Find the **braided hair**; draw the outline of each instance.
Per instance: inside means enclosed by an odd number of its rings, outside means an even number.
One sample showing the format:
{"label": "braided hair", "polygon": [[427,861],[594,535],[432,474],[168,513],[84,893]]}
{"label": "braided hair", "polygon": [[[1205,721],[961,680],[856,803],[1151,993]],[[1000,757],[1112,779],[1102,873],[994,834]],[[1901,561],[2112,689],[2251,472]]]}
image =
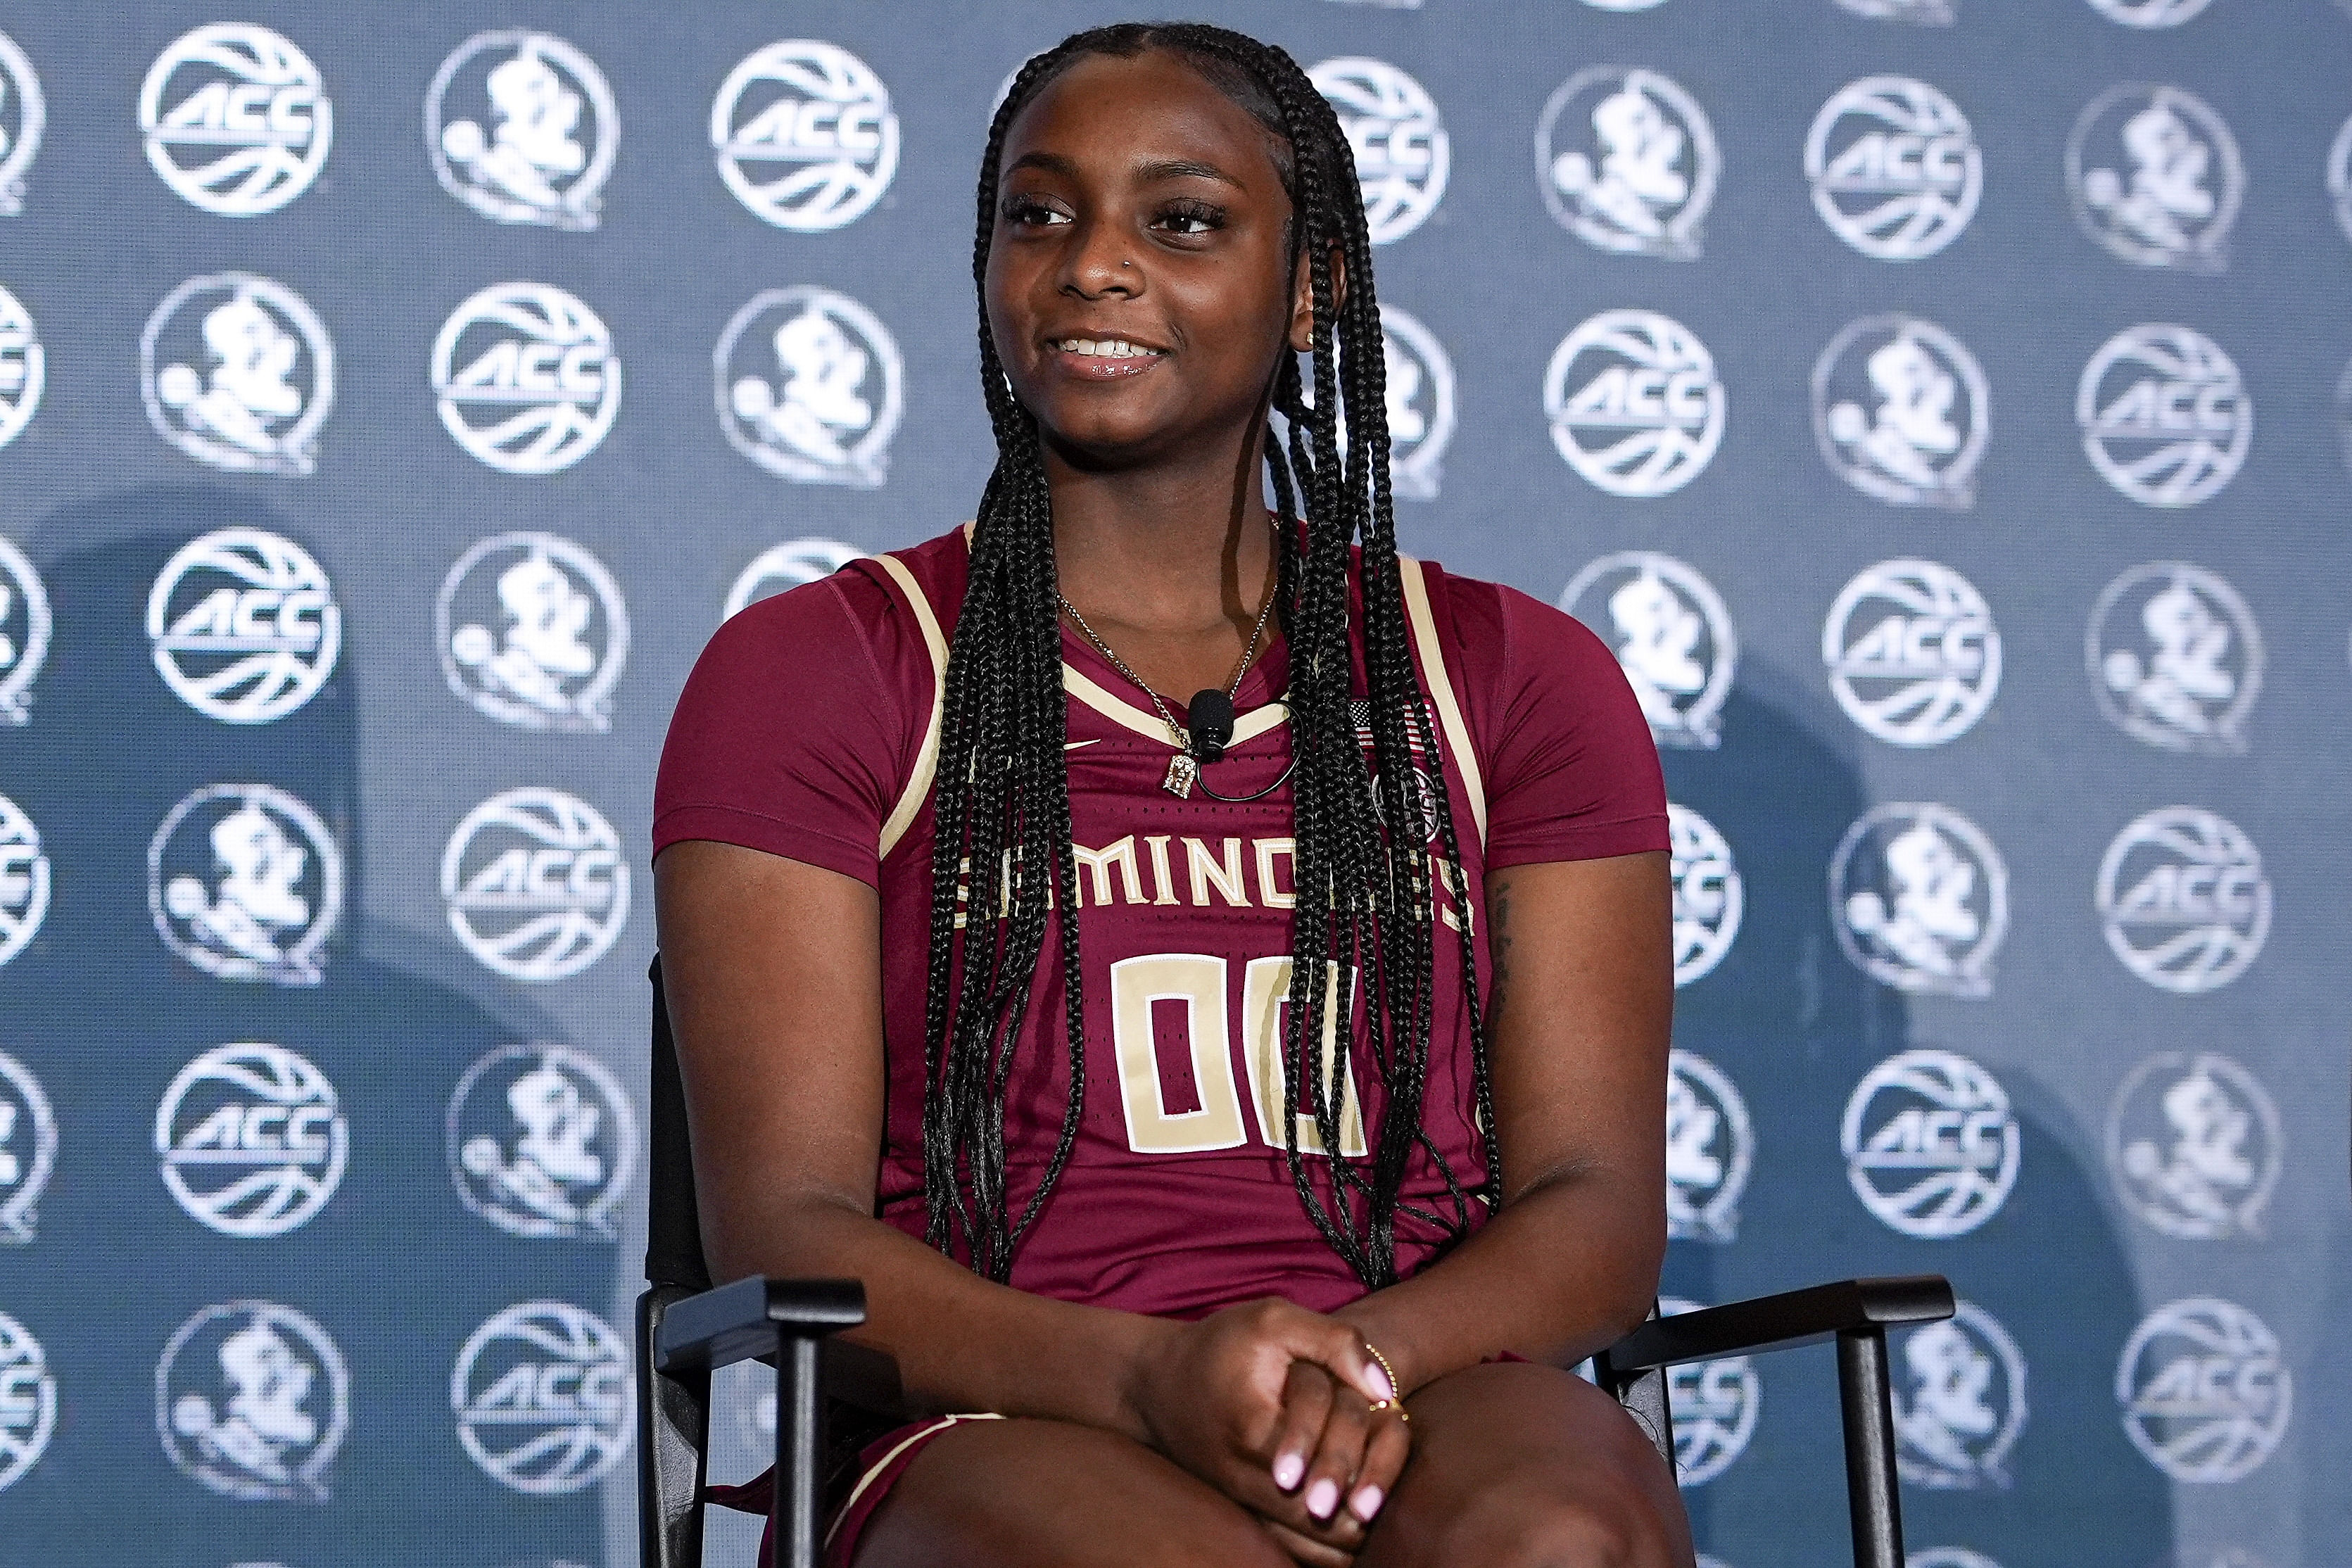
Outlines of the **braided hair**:
{"label": "braided hair", "polygon": [[[1401,1212],[1456,1239],[1470,1229],[1472,1203],[1495,1203],[1502,1181],[1465,874],[1446,785],[1408,641],[1391,505],[1383,349],[1366,225],[1350,149],[1331,108],[1288,53],[1226,29],[1194,24],[1129,24],[1079,32],[1024,65],[994,115],[981,168],[973,270],[982,292],[979,366],[998,452],[972,531],[969,575],[945,678],[934,812],[923,1122],[928,1240],[996,1281],[1008,1279],[1014,1248],[1050,1195],[1075,1144],[1087,1085],[1075,856],[1064,744],[1067,729],[1050,500],[1037,419],[1015,399],[987,321],[985,283],[1007,128],[1045,86],[1084,57],[1174,52],[1264,126],[1292,208],[1289,258],[1307,257],[1314,310],[1308,374],[1286,346],[1279,353],[1265,450],[1278,517],[1276,599],[1288,644],[1295,852],[1292,971],[1284,1026],[1284,1149],[1301,1205],[1320,1234],[1370,1289],[1396,1279],[1395,1225]],[[1047,1167],[1016,1215],[1006,1193],[1006,1089],[1049,929],[1058,941],[1069,1067],[1068,1102]],[[1421,1126],[1432,1036],[1434,929],[1441,898],[1451,901],[1467,995],[1477,1122],[1486,1145],[1484,1182],[1468,1190]],[[1366,1169],[1338,1155],[1309,1164],[1299,1149],[1299,1119],[1309,1116],[1326,1151],[1338,1151],[1360,988],[1370,1022],[1370,1055],[1387,1098]],[[1444,1177],[1450,1215],[1403,1203],[1401,1187],[1416,1147]],[[1350,702],[1349,557],[1358,544],[1368,701]],[[1370,731],[1368,769],[1358,726]]]}

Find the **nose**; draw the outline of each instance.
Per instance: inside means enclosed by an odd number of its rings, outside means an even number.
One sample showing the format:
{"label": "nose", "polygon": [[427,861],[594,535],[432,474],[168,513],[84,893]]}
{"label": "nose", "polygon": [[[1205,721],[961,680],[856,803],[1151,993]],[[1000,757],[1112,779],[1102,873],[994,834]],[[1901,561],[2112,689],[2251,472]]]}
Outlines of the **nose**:
{"label": "nose", "polygon": [[1065,253],[1061,289],[1090,300],[1116,295],[1133,299],[1143,290],[1141,269],[1134,265],[1136,246],[1124,225],[1113,219],[1098,216],[1081,218],[1072,226],[1075,231]]}

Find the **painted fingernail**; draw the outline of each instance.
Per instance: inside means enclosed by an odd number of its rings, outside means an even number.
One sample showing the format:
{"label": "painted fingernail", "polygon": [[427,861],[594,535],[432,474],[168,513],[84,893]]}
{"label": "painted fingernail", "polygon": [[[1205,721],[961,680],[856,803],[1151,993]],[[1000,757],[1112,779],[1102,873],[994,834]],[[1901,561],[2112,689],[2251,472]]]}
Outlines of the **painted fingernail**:
{"label": "painted fingernail", "polygon": [[1309,1513],[1318,1520],[1327,1520],[1333,1512],[1338,1503],[1339,1489],[1335,1480],[1326,1478],[1318,1481],[1308,1491],[1306,1498],[1306,1506]]}
{"label": "painted fingernail", "polygon": [[1350,1510],[1360,1521],[1369,1523],[1377,1512],[1384,1500],[1384,1492],[1376,1485],[1368,1485],[1358,1489],[1350,1500]]}
{"label": "painted fingernail", "polygon": [[1297,1487],[1303,1476],[1306,1466],[1304,1458],[1297,1454],[1283,1454],[1275,1460],[1272,1468],[1273,1480],[1281,1490],[1287,1491]]}
{"label": "painted fingernail", "polygon": [[1394,1387],[1385,1371],[1377,1363],[1366,1368],[1366,1380],[1379,1399],[1392,1400],[1396,1397]]}

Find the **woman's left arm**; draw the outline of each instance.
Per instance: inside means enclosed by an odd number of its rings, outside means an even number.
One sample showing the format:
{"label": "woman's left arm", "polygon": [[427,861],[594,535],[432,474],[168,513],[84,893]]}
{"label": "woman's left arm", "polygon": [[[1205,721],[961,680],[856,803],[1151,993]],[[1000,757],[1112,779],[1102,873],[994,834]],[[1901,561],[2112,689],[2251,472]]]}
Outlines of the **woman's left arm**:
{"label": "woman's left arm", "polygon": [[1474,1237],[1411,1279],[1361,1299],[1339,1312],[1389,1358],[1405,1392],[1503,1351],[1568,1366],[1612,1342],[1649,1313],[1664,1250],[1664,1100],[1672,1006],[1671,900],[1666,855],[1653,851],[1598,859],[1511,866],[1486,878],[1486,913],[1493,980],[1486,1008],[1495,1109],[1507,1184],[1501,1206]]}

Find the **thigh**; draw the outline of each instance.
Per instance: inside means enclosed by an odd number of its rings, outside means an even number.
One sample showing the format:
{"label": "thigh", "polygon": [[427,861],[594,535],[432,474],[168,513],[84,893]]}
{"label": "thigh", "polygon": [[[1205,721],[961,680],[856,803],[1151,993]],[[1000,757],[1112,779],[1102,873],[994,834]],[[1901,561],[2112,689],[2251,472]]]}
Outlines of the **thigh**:
{"label": "thigh", "polygon": [[865,1527],[855,1557],[856,1568],[1289,1568],[1290,1561],[1255,1516],[1154,1451],[1116,1434],[1058,1420],[1008,1419],[963,1423],[931,1441],[898,1480]]}
{"label": "thigh", "polygon": [[1409,1400],[1414,1442],[1412,1458],[1358,1558],[1359,1568],[1692,1568],[1691,1536],[1671,1468],[1612,1396],[1572,1374],[1547,1365],[1504,1362],[1468,1368],[1426,1385]]}

